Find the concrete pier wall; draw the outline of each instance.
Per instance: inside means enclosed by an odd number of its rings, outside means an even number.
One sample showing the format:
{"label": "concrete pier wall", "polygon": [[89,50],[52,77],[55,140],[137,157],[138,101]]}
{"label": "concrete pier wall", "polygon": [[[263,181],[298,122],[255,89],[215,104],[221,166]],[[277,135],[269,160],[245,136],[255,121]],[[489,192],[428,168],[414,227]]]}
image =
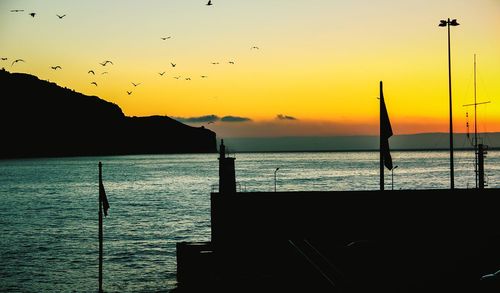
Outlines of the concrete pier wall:
{"label": "concrete pier wall", "polygon": [[495,189],[470,190],[425,190],[383,191],[311,192],[271,192],[223,194],[211,193],[212,241],[216,244],[231,241],[249,241],[259,239],[279,239],[310,238],[352,240],[387,238],[429,238],[472,237],[490,234],[497,231],[500,226],[500,191]]}

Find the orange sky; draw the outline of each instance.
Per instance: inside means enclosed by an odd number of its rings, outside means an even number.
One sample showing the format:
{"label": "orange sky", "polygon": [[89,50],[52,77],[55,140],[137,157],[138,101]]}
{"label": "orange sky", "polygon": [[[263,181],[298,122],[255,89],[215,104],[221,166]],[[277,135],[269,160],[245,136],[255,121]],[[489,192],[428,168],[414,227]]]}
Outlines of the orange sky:
{"label": "orange sky", "polygon": [[[442,1],[320,1],[213,1],[214,5],[206,6],[203,1],[62,1],[8,0],[0,2],[0,56],[8,59],[0,64],[11,72],[26,72],[89,95],[95,95],[119,105],[127,116],[166,115],[185,118],[209,115],[242,117],[251,120],[246,122],[230,122],[200,123],[224,136],[249,136],[378,134],[378,81],[384,81],[385,98],[395,134],[426,132],[446,132],[448,128],[448,76],[446,28],[437,27],[439,20],[448,17],[457,18],[461,26],[451,28],[452,48],[454,115],[455,132],[465,132],[466,109],[461,105],[473,102],[473,55],[477,53],[477,101],[489,100],[493,103],[478,107],[478,131],[500,131],[500,37],[500,2],[493,0],[465,1],[450,0]],[[278,114],[297,118],[293,120],[276,119]],[[10,64],[17,58],[25,59],[25,63]],[[114,65],[98,65],[105,60],[112,60]],[[49,68],[58,64],[64,69],[55,71]],[[30,11],[38,13],[34,18],[28,15]],[[91,69],[95,71],[96,76],[86,73]],[[17,14],[11,9],[25,9]],[[130,82],[142,83],[135,88]],[[55,14],[66,15],[62,20]]]}

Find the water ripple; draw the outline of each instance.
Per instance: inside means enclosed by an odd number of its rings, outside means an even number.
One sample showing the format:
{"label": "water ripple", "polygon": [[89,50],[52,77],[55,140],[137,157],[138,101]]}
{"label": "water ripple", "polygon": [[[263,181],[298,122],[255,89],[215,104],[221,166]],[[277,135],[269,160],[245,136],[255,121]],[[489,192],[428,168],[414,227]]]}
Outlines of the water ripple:
{"label": "water ripple", "polygon": [[[16,292],[96,292],[98,266],[97,219],[98,188],[97,181],[97,161],[103,161],[104,183],[110,204],[109,216],[104,219],[104,287],[107,292],[166,292],[175,287],[176,257],[175,246],[178,241],[205,241],[210,239],[210,186],[218,181],[218,163],[216,154],[204,155],[158,155],[8,160],[0,161],[0,263],[0,290]],[[237,154],[236,159],[236,176],[242,191],[272,191],[274,187],[274,170],[279,167],[276,184],[278,190],[362,190],[378,188],[378,153],[360,152],[356,153],[295,153]],[[448,152],[393,152],[393,161],[399,168],[394,171],[394,188],[401,189],[448,188]],[[472,187],[474,180],[474,157],[472,152],[456,152],[455,161],[456,187],[461,188]],[[500,187],[500,151],[490,151],[485,163],[490,187]],[[389,189],[391,182],[391,172],[386,172],[386,184]]]}

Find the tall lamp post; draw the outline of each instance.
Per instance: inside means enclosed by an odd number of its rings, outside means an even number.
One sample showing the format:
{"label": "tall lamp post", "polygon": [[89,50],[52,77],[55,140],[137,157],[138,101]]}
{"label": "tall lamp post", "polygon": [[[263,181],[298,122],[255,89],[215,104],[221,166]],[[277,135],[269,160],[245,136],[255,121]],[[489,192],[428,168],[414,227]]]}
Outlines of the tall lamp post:
{"label": "tall lamp post", "polygon": [[398,165],[394,166],[391,170],[391,189],[394,190],[394,171],[397,167],[398,169]]}
{"label": "tall lamp post", "polygon": [[448,52],[449,84],[449,114],[450,112],[449,118],[449,122],[450,150],[450,188],[454,190],[454,173],[453,150],[453,134],[452,111],[452,97],[451,74],[451,64],[450,41],[450,26],[458,26],[459,24],[456,19],[451,20],[449,18],[446,20],[440,20],[439,27],[448,27]]}
{"label": "tall lamp post", "polygon": [[280,168],[279,167],[275,169],[274,174],[274,192],[276,192],[276,174],[277,172]]}

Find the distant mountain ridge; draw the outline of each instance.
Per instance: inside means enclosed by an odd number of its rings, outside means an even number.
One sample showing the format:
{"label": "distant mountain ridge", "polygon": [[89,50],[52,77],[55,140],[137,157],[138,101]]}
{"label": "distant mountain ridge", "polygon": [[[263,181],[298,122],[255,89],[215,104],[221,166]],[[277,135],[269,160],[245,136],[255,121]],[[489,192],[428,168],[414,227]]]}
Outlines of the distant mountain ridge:
{"label": "distant mountain ridge", "polygon": [[[303,136],[301,137],[233,137],[224,138],[225,143],[231,152],[290,152],[315,151],[370,151],[379,149],[379,136]],[[422,133],[418,134],[395,135],[389,139],[390,150],[445,150],[449,148],[449,133]],[[500,148],[500,133],[496,132],[490,133],[480,133],[480,138],[479,143],[484,143],[491,149],[496,149]],[[473,148],[466,134],[462,133],[454,133],[454,147],[456,150],[465,149],[473,150]]]}
{"label": "distant mountain ridge", "polygon": [[3,93],[0,99],[0,126],[2,137],[0,149],[0,158],[37,157],[96,155],[156,154],[173,153],[207,153],[216,152],[216,135],[213,131],[200,127],[191,127],[166,116],[126,117],[119,106],[94,96],[88,96],[43,80],[29,74],[11,73],[0,69],[0,87]]}

